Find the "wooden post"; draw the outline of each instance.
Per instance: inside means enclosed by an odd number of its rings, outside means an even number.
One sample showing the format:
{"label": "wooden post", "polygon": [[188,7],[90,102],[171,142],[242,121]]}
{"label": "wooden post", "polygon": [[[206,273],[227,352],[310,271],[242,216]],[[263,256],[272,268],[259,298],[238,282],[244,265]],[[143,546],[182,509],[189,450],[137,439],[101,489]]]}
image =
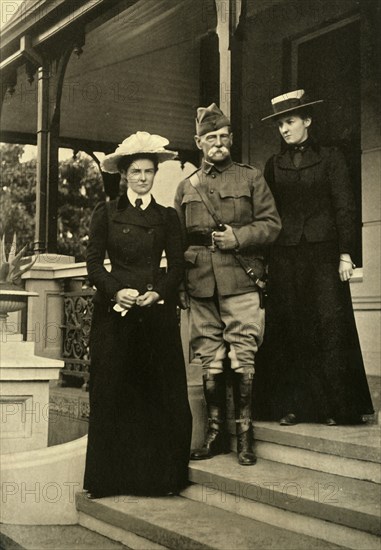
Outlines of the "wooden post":
{"label": "wooden post", "polygon": [[48,160],[47,190],[46,213],[46,236],[47,240],[46,245],[46,249],[48,253],[57,253],[57,248],[58,198],[58,179],[59,175],[58,170],[58,136],[54,131],[48,134],[48,149],[49,153]]}
{"label": "wooden post", "polygon": [[244,36],[244,28],[246,17],[246,2],[235,0],[232,12],[230,49],[231,51],[231,85],[232,89],[231,98],[231,111],[232,131],[234,136],[232,150],[232,156],[235,161],[242,162],[242,103],[245,99],[242,85],[243,63],[242,43]]}
{"label": "wooden post", "polygon": [[219,106],[226,116],[230,119],[231,111],[231,63],[230,40],[230,30],[231,10],[230,5],[232,0],[215,0],[217,12],[217,33],[219,40],[220,72],[220,102]]}
{"label": "wooden post", "polygon": [[[240,71],[239,67],[232,67],[232,59],[236,65],[239,60],[239,54],[232,56],[232,49],[236,49],[236,44],[234,41],[234,35],[239,24],[242,8],[242,0],[215,0],[217,12],[217,34],[219,39],[220,81],[220,98],[219,105],[222,111],[231,119],[237,113],[233,106],[241,99],[237,95],[238,90],[235,85]],[[234,54],[239,52],[235,51]]]}
{"label": "wooden post", "polygon": [[44,64],[38,68],[38,106],[37,129],[37,173],[36,196],[36,220],[34,250],[34,254],[41,254],[46,251],[47,243],[47,233],[46,229],[47,223],[47,198],[48,176],[49,150],[49,71],[48,64]]}

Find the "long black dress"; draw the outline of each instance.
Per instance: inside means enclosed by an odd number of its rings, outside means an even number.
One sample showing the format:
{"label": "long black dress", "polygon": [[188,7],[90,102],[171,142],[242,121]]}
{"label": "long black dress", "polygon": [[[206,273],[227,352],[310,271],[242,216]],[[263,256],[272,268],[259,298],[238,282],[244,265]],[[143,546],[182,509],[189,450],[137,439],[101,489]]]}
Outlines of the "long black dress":
{"label": "long black dress", "polygon": [[298,167],[294,166],[290,149],[273,157],[267,163],[265,176],[273,193],[282,220],[283,228],[278,240],[271,250],[269,261],[269,297],[266,309],[266,329],[264,343],[257,356],[255,383],[254,418],[265,420],[277,420],[289,413],[295,413],[299,421],[320,422],[332,417],[339,423],[359,422],[361,415],[373,414],[373,409],[364,368],[351,300],[349,283],[340,281],[338,270],[340,253],[350,253],[353,258],[354,238],[354,201],[344,159],[337,149],[320,147],[310,140],[306,145],[301,163]]}
{"label": "long black dress", "polygon": [[[89,279],[97,286],[90,342],[91,359],[90,382],[90,418],[84,487],[95,496],[120,495],[164,495],[170,492],[177,492],[186,486],[191,434],[191,415],[188,401],[184,362],[174,299],[177,287],[183,273],[182,247],[178,219],[175,211],[156,204],[154,200],[143,213],[131,205],[125,195],[117,201],[99,205],[93,213],[87,256]],[[136,288],[142,294],[148,289],[157,291],[166,303],[146,308],[135,306],[123,317],[113,310],[112,298],[117,290],[126,287]],[[104,252],[108,250],[113,272],[107,273],[103,266]],[[168,270],[165,274],[160,268],[162,250],[166,251]]]}

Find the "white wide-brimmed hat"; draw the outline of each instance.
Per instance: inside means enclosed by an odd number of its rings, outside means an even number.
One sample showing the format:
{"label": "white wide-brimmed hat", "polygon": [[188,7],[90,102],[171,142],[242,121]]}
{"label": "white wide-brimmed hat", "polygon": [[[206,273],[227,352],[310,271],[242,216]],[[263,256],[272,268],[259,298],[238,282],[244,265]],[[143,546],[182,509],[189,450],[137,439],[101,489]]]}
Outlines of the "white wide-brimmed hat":
{"label": "white wide-brimmed hat", "polygon": [[101,169],[103,172],[114,173],[118,173],[118,163],[122,157],[140,154],[152,154],[156,155],[158,162],[162,162],[173,159],[177,156],[177,152],[165,149],[169,142],[167,139],[159,135],[151,134],[144,131],[139,131],[127,138],[118,146],[114,153],[105,156],[101,163]]}
{"label": "white wide-brimmed hat", "polygon": [[303,89],[299,89],[283,94],[272,99],[271,102],[273,113],[261,119],[263,121],[275,118],[292,111],[303,109],[306,107],[323,102],[323,100],[319,100],[311,101]]}

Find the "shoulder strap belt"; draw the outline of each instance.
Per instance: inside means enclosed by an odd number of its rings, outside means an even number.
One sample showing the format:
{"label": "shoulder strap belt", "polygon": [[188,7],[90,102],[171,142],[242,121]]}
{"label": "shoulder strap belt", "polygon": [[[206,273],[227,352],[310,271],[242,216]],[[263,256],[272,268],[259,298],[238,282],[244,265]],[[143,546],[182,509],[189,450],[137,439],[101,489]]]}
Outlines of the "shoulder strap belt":
{"label": "shoulder strap belt", "polygon": [[[224,231],[226,228],[224,223],[215,210],[210,200],[201,187],[200,176],[199,178],[198,171],[189,177],[189,181],[192,186],[198,193],[202,201],[216,224],[219,231]],[[239,252],[235,250],[231,250],[240,265],[253,282],[261,289],[265,289],[266,282],[259,279],[252,268]]]}

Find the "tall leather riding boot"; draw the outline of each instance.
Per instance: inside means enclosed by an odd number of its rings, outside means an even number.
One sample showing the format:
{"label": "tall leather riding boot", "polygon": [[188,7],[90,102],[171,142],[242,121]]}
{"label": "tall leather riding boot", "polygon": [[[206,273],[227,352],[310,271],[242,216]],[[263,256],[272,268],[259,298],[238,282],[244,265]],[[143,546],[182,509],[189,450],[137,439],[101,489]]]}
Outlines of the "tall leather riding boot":
{"label": "tall leather riding boot", "polygon": [[202,447],[192,451],[190,456],[191,460],[202,460],[209,459],[216,455],[229,452],[228,442],[225,427],[226,401],[226,395],[225,376],[223,372],[220,374],[210,374],[203,377],[203,384],[205,400],[207,405],[208,419],[208,428],[205,440]]}
{"label": "tall leather riding boot", "polygon": [[254,465],[257,460],[254,449],[254,436],[252,422],[252,389],[253,379],[251,374],[247,374],[232,372],[235,413],[236,421],[237,444],[238,462],[242,465]]}

